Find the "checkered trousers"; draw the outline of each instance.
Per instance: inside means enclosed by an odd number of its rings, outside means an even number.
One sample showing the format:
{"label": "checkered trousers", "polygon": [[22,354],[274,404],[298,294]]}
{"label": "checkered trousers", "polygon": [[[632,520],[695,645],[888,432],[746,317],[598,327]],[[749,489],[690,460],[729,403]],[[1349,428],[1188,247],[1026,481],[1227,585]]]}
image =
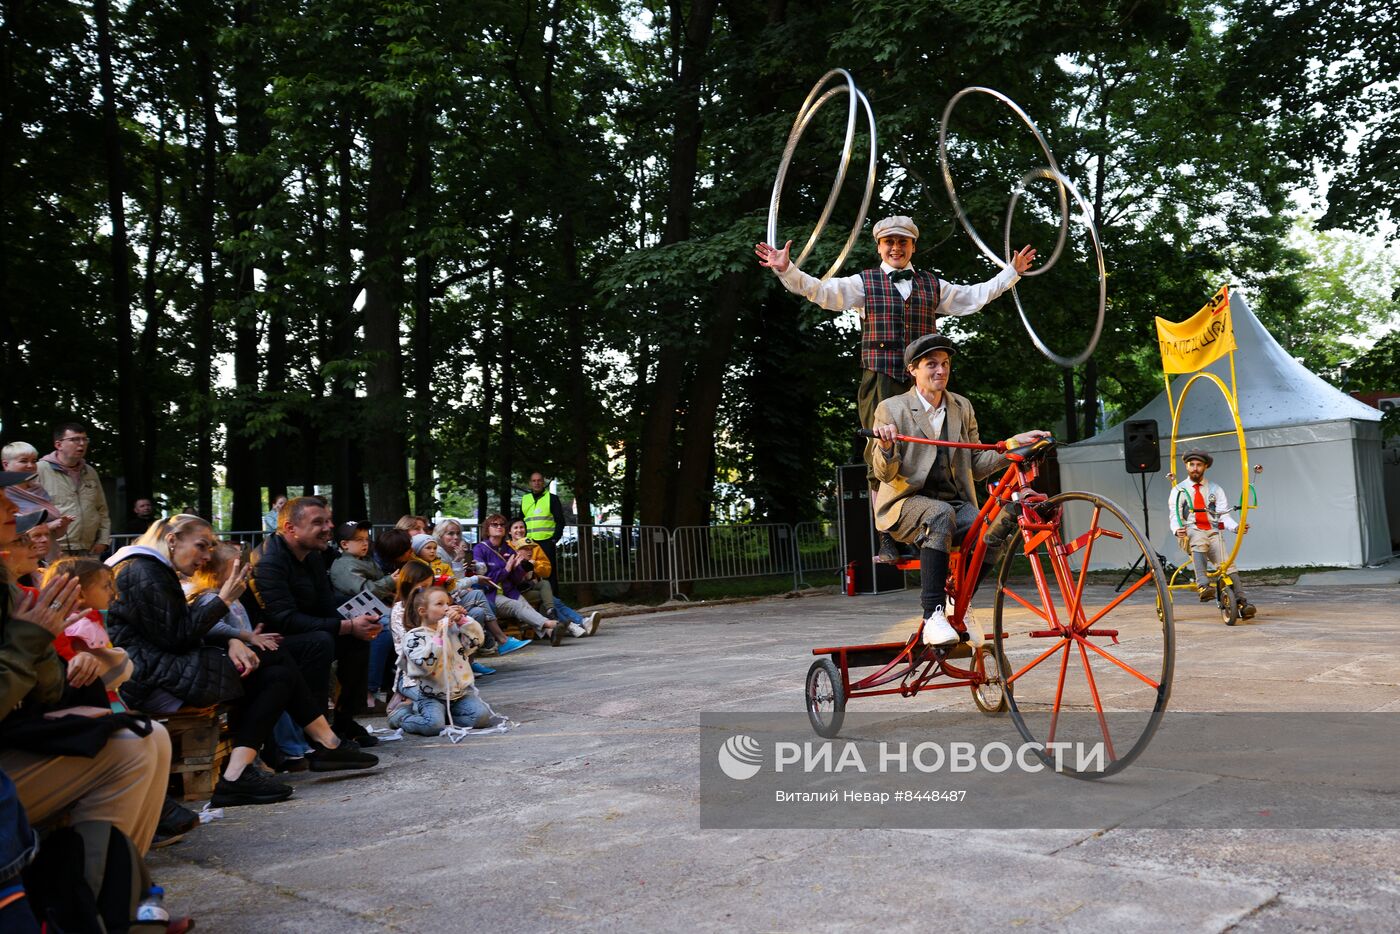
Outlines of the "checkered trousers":
{"label": "checkered trousers", "polygon": [[909,299],[905,301],[883,270],[878,267],[861,272],[865,298],[865,312],[862,329],[861,348],[861,364],[863,368],[886,374],[902,382],[908,382],[909,377],[903,363],[903,352],[908,342],[926,334],[936,332],[936,311],[940,294],[938,278],[929,272],[916,269]]}

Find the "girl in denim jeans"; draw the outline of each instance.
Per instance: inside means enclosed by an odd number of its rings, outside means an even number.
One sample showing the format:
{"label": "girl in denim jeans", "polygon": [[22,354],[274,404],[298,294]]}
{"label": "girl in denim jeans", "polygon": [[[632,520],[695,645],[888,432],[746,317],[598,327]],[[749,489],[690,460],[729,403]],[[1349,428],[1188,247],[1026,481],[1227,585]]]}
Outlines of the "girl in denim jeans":
{"label": "girl in denim jeans", "polygon": [[404,616],[404,632],[398,659],[398,692],[407,700],[389,714],[389,726],[420,735],[437,736],[448,723],[448,708],[450,704],[452,724],[466,728],[489,724],[495,716],[475,687],[470,657],[482,644],[484,637],[482,627],[453,602],[447,590],[439,585],[419,589],[408,601]]}

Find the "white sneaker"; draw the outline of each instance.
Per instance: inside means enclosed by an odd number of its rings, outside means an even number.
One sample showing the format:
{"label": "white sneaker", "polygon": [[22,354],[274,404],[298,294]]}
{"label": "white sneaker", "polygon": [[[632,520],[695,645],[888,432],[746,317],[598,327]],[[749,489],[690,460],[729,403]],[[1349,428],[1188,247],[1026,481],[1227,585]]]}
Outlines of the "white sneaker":
{"label": "white sneaker", "polygon": [[586,635],[586,631],[582,626],[577,623],[570,623],[568,626],[568,632],[571,637],[580,638]]}
{"label": "white sneaker", "polygon": [[963,620],[969,639],[971,646],[975,649],[985,642],[985,635],[980,622],[970,608],[965,614]]}
{"label": "white sneaker", "polygon": [[586,631],[586,636],[593,636],[597,631],[600,621],[600,612],[594,611],[585,619],[583,625]]}
{"label": "white sneaker", "polygon": [[932,646],[951,644],[957,644],[961,638],[960,634],[948,623],[944,610],[940,608],[934,611],[924,622],[921,638],[924,644]]}

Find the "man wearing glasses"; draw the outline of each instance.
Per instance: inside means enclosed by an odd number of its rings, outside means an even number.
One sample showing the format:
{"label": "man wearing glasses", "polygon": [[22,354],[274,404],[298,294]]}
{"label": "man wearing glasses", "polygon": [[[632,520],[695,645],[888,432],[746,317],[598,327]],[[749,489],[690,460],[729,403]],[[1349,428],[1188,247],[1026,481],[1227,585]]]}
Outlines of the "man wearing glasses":
{"label": "man wearing glasses", "polygon": [[100,556],[107,550],[110,541],[111,523],[105,495],[97,472],[85,459],[89,441],[86,425],[70,421],[55,427],[53,435],[55,449],[40,460],[38,467],[39,480],[61,515],[75,517],[58,541],[59,550],[63,555]]}

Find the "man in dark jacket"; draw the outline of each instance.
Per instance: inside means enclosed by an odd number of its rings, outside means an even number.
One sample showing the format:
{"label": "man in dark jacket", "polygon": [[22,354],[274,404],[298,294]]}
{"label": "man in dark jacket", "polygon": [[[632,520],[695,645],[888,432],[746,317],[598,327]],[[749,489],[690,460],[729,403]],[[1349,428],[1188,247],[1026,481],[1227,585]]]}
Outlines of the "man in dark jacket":
{"label": "man in dark jacket", "polygon": [[336,733],[368,747],[377,743],[353,718],[364,712],[368,678],[369,642],[382,630],[377,614],[364,614],[344,620],[336,610],[340,603],[331,588],[323,555],[334,529],[327,503],[322,497],[297,497],[287,502],[279,513],[277,534],[269,535],[253,553],[251,591],[264,629],[284,635],[282,646],[295,656],[314,695],[324,703],[330,692],[330,660],[336,659],[340,692],[332,725]]}

